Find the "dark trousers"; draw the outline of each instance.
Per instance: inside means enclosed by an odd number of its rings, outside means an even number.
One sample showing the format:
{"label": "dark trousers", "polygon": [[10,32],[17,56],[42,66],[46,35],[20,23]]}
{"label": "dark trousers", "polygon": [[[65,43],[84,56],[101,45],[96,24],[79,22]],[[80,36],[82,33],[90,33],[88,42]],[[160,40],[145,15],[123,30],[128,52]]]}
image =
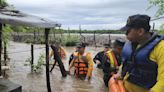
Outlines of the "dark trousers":
{"label": "dark trousers", "polygon": [[108,82],[112,75],[109,73],[104,73],[103,79],[104,81],[105,86],[108,87]]}

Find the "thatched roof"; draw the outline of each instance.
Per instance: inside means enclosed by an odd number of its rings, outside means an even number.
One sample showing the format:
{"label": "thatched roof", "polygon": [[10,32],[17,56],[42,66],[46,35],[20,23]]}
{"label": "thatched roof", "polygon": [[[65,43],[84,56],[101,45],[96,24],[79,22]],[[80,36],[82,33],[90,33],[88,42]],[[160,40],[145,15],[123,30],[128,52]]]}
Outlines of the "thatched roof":
{"label": "thatched roof", "polygon": [[46,19],[31,15],[26,14],[21,12],[17,10],[10,10],[4,9],[0,9],[0,23],[5,24],[10,24],[15,25],[26,26],[33,27],[48,28],[59,27],[62,25],[56,22],[51,21]]}

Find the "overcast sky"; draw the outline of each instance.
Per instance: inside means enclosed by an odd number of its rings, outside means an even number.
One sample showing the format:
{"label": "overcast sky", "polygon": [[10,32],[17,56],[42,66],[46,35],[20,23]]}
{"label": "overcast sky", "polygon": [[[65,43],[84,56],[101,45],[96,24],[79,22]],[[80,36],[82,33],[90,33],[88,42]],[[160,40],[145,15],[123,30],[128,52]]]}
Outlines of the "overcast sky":
{"label": "overcast sky", "polygon": [[[147,14],[153,18],[155,17],[156,9],[152,8],[148,10],[147,9],[149,5],[148,0],[7,0],[8,3],[14,5],[15,8],[24,12],[27,13],[49,19],[56,21],[62,24],[62,28],[66,29],[70,28],[71,29],[79,29],[79,25],[81,25],[81,28],[84,29],[94,30],[95,29],[118,29],[125,25],[128,16],[136,14]],[[164,23],[164,19],[161,20],[153,21],[156,25],[155,28],[159,29],[160,24]],[[153,24],[152,22],[151,25]]]}

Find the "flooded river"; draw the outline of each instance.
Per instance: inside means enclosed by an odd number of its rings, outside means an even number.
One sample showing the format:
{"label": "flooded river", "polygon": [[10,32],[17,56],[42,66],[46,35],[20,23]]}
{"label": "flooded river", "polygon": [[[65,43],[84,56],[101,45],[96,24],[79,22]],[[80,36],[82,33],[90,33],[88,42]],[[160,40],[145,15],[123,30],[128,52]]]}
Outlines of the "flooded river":
{"label": "flooded river", "polygon": [[[25,61],[30,57],[30,53],[31,45],[29,44],[20,43],[10,42],[10,44],[8,50],[10,60],[9,64],[10,66],[10,70],[7,71],[7,73],[9,77],[8,78],[15,83],[18,84],[22,85],[22,88],[23,92],[47,92],[46,83],[46,77],[45,70],[45,66],[43,66],[43,70],[42,73],[31,73],[31,69],[30,66],[26,66],[23,64],[27,63]],[[77,79],[75,79],[73,75],[68,75],[65,79],[64,77],[63,79],[58,66],[55,66],[55,67],[51,74],[50,72],[50,76],[51,86],[52,92],[108,92],[108,88],[106,88],[103,82],[103,75],[102,70],[96,68],[96,65],[94,65],[94,69],[92,75],[93,75],[91,81],[89,82],[85,82],[81,80]],[[39,56],[41,54],[45,53],[45,48],[41,48],[45,46],[43,45],[34,45],[34,54],[35,55],[34,58],[35,63],[36,63]],[[64,61],[64,65],[66,69],[67,71],[68,69],[68,61],[70,54],[74,51],[74,47],[64,47],[67,53],[67,57]],[[104,48],[87,47],[86,50],[92,54],[92,56],[93,58],[95,54],[103,49]]]}

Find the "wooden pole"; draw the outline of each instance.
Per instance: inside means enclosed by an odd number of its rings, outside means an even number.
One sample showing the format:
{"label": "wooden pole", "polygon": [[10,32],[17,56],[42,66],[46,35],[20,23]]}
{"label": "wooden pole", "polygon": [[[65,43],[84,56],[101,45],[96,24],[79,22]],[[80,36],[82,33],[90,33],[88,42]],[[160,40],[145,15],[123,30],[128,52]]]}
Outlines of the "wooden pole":
{"label": "wooden pole", "polygon": [[33,67],[34,57],[34,46],[35,45],[31,44],[31,73],[33,71]]}
{"label": "wooden pole", "polygon": [[69,36],[70,38],[70,28],[68,26],[68,30]]}
{"label": "wooden pole", "polygon": [[5,67],[7,64],[7,48],[5,40],[4,42],[4,61]]}
{"label": "wooden pole", "polygon": [[[36,32],[34,28],[34,45],[36,42]],[[38,35],[38,37],[39,37],[39,36]]]}
{"label": "wooden pole", "polygon": [[79,29],[80,35],[81,37],[81,25],[79,25]]}
{"label": "wooden pole", "polygon": [[56,34],[55,30],[56,32],[56,28],[54,28],[53,35],[53,42],[57,43],[56,42],[56,39],[55,41],[56,35],[54,34]]}
{"label": "wooden pole", "polygon": [[109,39],[108,44],[111,45],[111,38],[109,33]]}
{"label": "wooden pole", "polygon": [[95,35],[96,31],[94,31],[94,44],[96,47],[96,39]]}
{"label": "wooden pole", "polygon": [[2,76],[2,72],[1,69],[2,71],[1,63],[2,61],[1,60],[2,48],[2,32],[3,26],[4,25],[0,24],[0,76]]}
{"label": "wooden pole", "polygon": [[[7,58],[7,48],[6,41],[3,41],[4,45],[3,43],[4,47],[4,61],[5,67],[7,64],[7,60],[6,62]],[[7,25],[4,24],[3,26],[5,27]]]}
{"label": "wooden pole", "polygon": [[48,37],[50,29],[46,28],[45,29],[45,39],[46,53],[46,76],[47,90],[49,92],[51,92],[50,77],[49,72],[49,50]]}
{"label": "wooden pole", "polygon": [[155,27],[155,23],[153,23],[153,30],[151,31],[154,31]]}
{"label": "wooden pole", "polygon": [[60,39],[60,45],[62,42],[62,30],[61,32],[60,28],[59,26],[60,36],[61,34]]}

